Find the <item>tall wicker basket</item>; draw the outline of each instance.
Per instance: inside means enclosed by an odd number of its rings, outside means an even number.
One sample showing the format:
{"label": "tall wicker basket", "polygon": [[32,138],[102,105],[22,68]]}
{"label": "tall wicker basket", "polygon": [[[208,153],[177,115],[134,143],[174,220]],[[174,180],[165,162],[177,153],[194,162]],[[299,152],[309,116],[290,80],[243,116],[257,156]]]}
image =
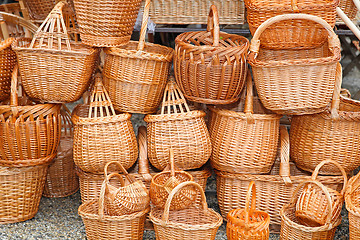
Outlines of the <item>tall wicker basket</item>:
{"label": "tall wicker basket", "polygon": [[360,239],[360,227],[359,229],[360,221],[360,173],[358,173],[358,174],[350,179],[346,190],[345,197],[346,209],[347,209],[349,213],[348,217],[349,217],[350,240],[353,240]]}

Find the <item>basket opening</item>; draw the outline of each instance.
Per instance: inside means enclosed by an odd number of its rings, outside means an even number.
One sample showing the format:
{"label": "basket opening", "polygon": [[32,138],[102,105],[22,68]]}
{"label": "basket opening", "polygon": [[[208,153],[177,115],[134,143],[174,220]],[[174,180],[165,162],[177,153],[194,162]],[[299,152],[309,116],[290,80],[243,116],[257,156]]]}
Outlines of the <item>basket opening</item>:
{"label": "basket opening", "polygon": [[[157,54],[166,56],[168,55],[172,55],[173,51],[173,49],[161,45],[149,43],[145,43],[145,45],[143,51],[143,52],[153,54]],[[117,49],[132,51],[137,51],[137,49],[139,42],[137,41],[130,41],[128,44],[123,46],[117,47]]]}
{"label": "basket opening", "polygon": [[[160,185],[164,185],[168,180],[171,176],[171,173],[169,172],[162,172],[162,173],[156,176],[154,176],[154,182],[155,182]],[[180,172],[175,172],[175,178],[181,182],[189,181],[192,179],[187,174],[183,174]]]}
{"label": "basket opening", "polygon": [[[292,0],[273,0],[269,1],[257,0],[245,0],[246,5],[250,5],[257,6],[261,8],[268,7],[277,8],[281,8],[281,6],[284,10],[286,7],[291,8],[292,8]],[[337,0],[319,0],[315,1],[311,0],[297,0],[296,2],[298,7],[306,7],[304,8],[313,7],[325,7],[322,5],[327,4],[332,4],[337,2]]]}

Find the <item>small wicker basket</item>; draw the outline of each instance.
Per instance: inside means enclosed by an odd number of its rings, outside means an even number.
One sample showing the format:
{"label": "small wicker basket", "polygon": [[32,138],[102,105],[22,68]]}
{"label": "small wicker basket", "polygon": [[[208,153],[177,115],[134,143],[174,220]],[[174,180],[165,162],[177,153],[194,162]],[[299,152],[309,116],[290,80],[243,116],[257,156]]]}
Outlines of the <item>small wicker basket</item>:
{"label": "small wicker basket", "polygon": [[358,174],[350,179],[345,193],[345,197],[346,209],[348,210],[349,214],[348,216],[349,220],[350,239],[353,240],[360,239],[360,227],[359,229],[360,223],[360,173],[358,173]]}

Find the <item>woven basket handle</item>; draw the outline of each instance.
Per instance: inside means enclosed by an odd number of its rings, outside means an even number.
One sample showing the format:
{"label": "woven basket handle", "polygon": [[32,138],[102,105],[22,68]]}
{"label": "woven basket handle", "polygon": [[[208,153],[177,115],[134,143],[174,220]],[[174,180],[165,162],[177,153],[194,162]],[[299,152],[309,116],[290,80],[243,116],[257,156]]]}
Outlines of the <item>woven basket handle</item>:
{"label": "woven basket handle", "polygon": [[106,179],[108,175],[108,170],[109,166],[113,164],[113,165],[117,165],[120,170],[124,175],[129,182],[132,183],[134,182],[134,179],[131,178],[128,173],[127,170],[123,167],[121,163],[117,161],[113,161],[106,163],[106,164],[104,168],[104,175]]}
{"label": "woven basket handle", "polygon": [[191,185],[197,188],[201,195],[201,201],[202,207],[205,213],[209,212],[208,211],[208,208],[205,194],[202,188],[198,183],[191,181],[187,181],[181,183],[174,188],[169,195],[165,204],[164,211],[162,218],[163,221],[168,222],[169,216],[169,212],[171,203],[174,196],[179,190],[186,186],[190,186]]}
{"label": "woven basket handle", "polygon": [[[59,1],[55,6],[38,29],[34,35],[31,43],[29,48],[34,48],[37,41],[39,41],[35,48],[46,49],[53,49],[57,43],[57,49],[62,51],[62,45],[65,41],[67,51],[71,51],[70,40],[68,35],[67,28],[65,23],[63,13],[62,14],[63,7],[68,3],[65,1]],[[47,43],[44,44],[44,40],[47,40]]]}
{"label": "woven basket handle", "polygon": [[148,22],[149,18],[149,12],[150,8],[151,0],[146,0],[144,8],[142,23],[140,32],[139,43],[137,49],[139,51],[143,51],[143,50],[145,46],[145,40],[147,29]]}
{"label": "woven basket handle", "polygon": [[249,70],[247,74],[246,85],[246,95],[245,102],[244,111],[247,121],[247,123],[252,124],[256,123],[255,122],[253,115],[254,111],[253,110],[253,87],[251,75]]}
{"label": "woven basket handle", "polygon": [[11,78],[11,82],[10,97],[10,106],[13,107],[17,107],[18,105],[18,65],[16,64],[13,70]]}
{"label": "woven basket handle", "polygon": [[[356,37],[360,40],[360,31],[359,29],[353,22],[343,11],[339,6],[338,8],[337,6],[336,11],[338,15],[352,32],[353,32]],[[358,9],[359,11],[360,9],[360,1],[358,0],[353,0],[354,3]]]}
{"label": "woven basket handle", "polygon": [[286,186],[290,186],[292,183],[290,177],[290,147],[289,134],[285,126],[280,126],[280,147],[281,145],[280,154],[280,167],[279,174],[283,179],[284,182]]}
{"label": "woven basket handle", "polygon": [[331,164],[336,166],[341,172],[344,180],[343,185],[343,189],[342,189],[340,194],[343,195],[344,195],[348,180],[347,175],[344,169],[338,162],[331,160],[324,160],[318,164],[312,174],[311,178],[314,182],[315,181],[318,175],[321,168],[325,165]]}
{"label": "woven basket handle", "polygon": [[357,182],[360,176],[360,171],[355,177],[350,180],[348,186],[347,185],[348,190],[346,194],[351,194],[360,187],[360,180],[353,188],[353,183]]}
{"label": "woven basket handle", "polygon": [[328,36],[329,42],[329,48],[332,49],[336,49],[334,48],[340,49],[340,41],[333,29],[326,21],[319,17],[307,14],[303,14],[300,13],[296,14],[289,14],[279,15],[271,18],[262,23],[257,29],[251,41],[250,48],[250,53],[253,56],[249,56],[249,57],[254,59],[259,51],[260,47],[260,37],[265,30],[272,25],[281,21],[288,20],[298,20],[296,19],[307,20],[312,21],[318,23],[324,27],[327,30],[329,37]]}
{"label": "woven basket handle", "polygon": [[207,31],[210,32],[213,37],[213,46],[215,47],[219,45],[220,37],[220,33],[219,20],[218,11],[215,5],[211,5],[210,10],[208,17],[207,26]]}
{"label": "woven basket handle", "polygon": [[147,138],[146,127],[144,126],[140,126],[138,129],[138,135],[139,155],[139,166],[138,173],[142,175],[142,176],[145,181],[150,182],[152,178],[151,174],[150,176],[148,157],[147,159]]}
{"label": "woven basket handle", "polygon": [[174,151],[172,147],[169,150],[169,156],[170,172],[170,176],[174,177],[175,175],[175,170],[174,155]]}
{"label": "woven basket handle", "polygon": [[340,96],[342,80],[342,67],[340,63],[338,62],[336,67],[335,86],[331,103],[331,119],[335,120],[339,120],[339,112],[338,114],[340,103]]}
{"label": "woven basket handle", "polygon": [[174,79],[174,76],[170,76],[170,78],[165,88],[165,90],[163,96],[163,100],[161,106],[161,114],[165,114],[178,113],[179,110],[181,112],[179,113],[190,112],[190,109],[184,96]]}
{"label": "woven basket handle", "polygon": [[250,218],[251,215],[252,217],[254,210],[255,212],[256,204],[256,189],[255,182],[253,181],[251,181],[248,187],[245,203],[245,226],[249,226]]}

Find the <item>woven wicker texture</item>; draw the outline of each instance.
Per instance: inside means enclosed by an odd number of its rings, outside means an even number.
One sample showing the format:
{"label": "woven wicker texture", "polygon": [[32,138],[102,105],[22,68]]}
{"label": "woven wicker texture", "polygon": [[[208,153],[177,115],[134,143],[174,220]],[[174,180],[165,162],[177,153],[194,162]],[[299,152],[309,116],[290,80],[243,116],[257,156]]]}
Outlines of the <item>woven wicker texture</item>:
{"label": "woven wicker texture", "polygon": [[220,32],[219,23],[219,18],[216,6],[212,4],[208,18],[207,31],[191,32],[186,32],[176,36],[175,43],[174,71],[177,83],[187,99],[192,101],[209,104],[229,104],[237,101],[244,84],[247,71],[246,57],[249,45],[249,41],[244,37],[237,35]]}
{"label": "woven wicker texture", "polygon": [[48,165],[52,158],[43,158],[42,162],[38,162],[38,165],[25,167],[0,167],[0,224],[20,222],[33,218],[37,213],[41,197],[44,187]]}
{"label": "woven wicker texture", "polygon": [[150,0],[147,0],[145,6],[139,41],[131,41],[128,45],[117,48],[110,48],[105,50],[106,56],[104,66],[104,83],[114,104],[114,108],[119,111],[145,114],[156,112],[161,100],[169,74],[173,56],[173,49],[159,45],[145,42],[150,4]]}
{"label": "woven wicker texture", "polygon": [[[4,25],[1,29],[1,35],[3,39],[7,39],[11,37],[13,38],[20,37],[32,37],[32,34],[36,32],[38,28],[37,26],[21,17],[16,15],[14,15],[16,12],[16,14],[20,15],[19,11],[15,11],[13,15],[12,13],[4,12],[0,12],[0,18],[4,21],[5,27]],[[1,6],[5,6],[4,5],[0,5],[0,10],[3,11],[7,10],[5,9],[1,9]]]}
{"label": "woven wicker texture", "polygon": [[349,180],[345,195],[345,199],[346,207],[349,213],[348,217],[349,219],[350,240],[353,240],[360,239],[360,227],[359,229],[360,223],[360,173],[357,174],[357,175],[353,177]]}
{"label": "woven wicker texture", "polygon": [[30,97],[44,101],[51,102],[73,102],[79,99],[88,88],[93,70],[97,61],[99,51],[97,49],[88,47],[84,45],[70,41],[64,20],[62,10],[66,2],[59,2],[45,20],[34,35],[32,40],[24,38],[15,40],[12,46],[17,55],[21,75],[24,89]]}
{"label": "woven wicker texture", "polygon": [[[272,18],[263,23],[257,30],[251,42],[249,58],[249,62],[252,67],[255,83],[260,99],[266,108],[280,114],[298,115],[315,113],[324,111],[331,100],[335,85],[336,65],[340,58],[340,43],[337,36],[329,25],[323,20],[315,16],[303,14],[287,14]],[[318,47],[307,50],[267,50],[260,47],[260,42],[259,38],[265,29],[285,19],[307,19],[319,23],[328,31],[329,37],[329,41]]]}
{"label": "woven wicker texture", "polygon": [[[338,64],[337,75],[337,81],[331,106],[331,109],[319,114],[298,116],[292,117],[290,133],[291,157],[298,167],[307,171],[313,171],[321,161],[330,159],[339,163],[344,168],[346,172],[350,172],[357,168],[360,164],[360,102],[340,96],[340,88],[342,76],[342,72],[340,64]],[[333,165],[326,165],[321,170],[320,174],[333,175],[342,174],[337,167]]]}
{"label": "woven wicker texture", "polygon": [[[271,18],[281,14],[300,13],[314,15],[323,19],[333,28],[336,20],[336,8],[339,4],[339,0],[289,0],[283,1],[271,0],[267,1],[257,0],[244,0],[247,11],[247,20],[250,30],[253,35],[262,23]],[[260,38],[262,47],[270,49],[301,49],[312,48],[323,44],[327,38],[327,33],[318,23],[304,19],[288,19],[285,21],[279,22],[266,29]]]}
{"label": "woven wicker texture", "polygon": [[71,195],[76,192],[79,188],[79,181],[75,171],[75,164],[73,160],[73,125],[71,119],[70,112],[64,104],[60,111],[62,125],[60,142],[57,150],[57,154],[54,160],[50,165],[48,171],[45,185],[44,189],[43,196],[48,197],[65,197]]}
{"label": "woven wicker texture", "polygon": [[[166,240],[170,239],[175,240],[191,240],[195,239],[200,240],[214,240],[217,231],[223,220],[221,216],[213,210],[208,208],[207,206],[205,194],[201,186],[194,182],[188,181],[180,184],[171,191],[165,205],[165,209],[153,208],[150,213],[149,218],[153,223],[157,240]],[[171,202],[175,194],[185,186],[193,186],[201,193],[202,199],[201,204],[194,204],[192,207],[181,210],[173,211],[169,211]]]}
{"label": "woven wicker texture", "polygon": [[[350,19],[354,21],[358,12],[358,10],[355,5],[354,2],[355,1],[360,2],[357,0],[340,0],[339,6]],[[341,18],[338,15],[336,20],[338,23],[342,23],[343,22]]]}
{"label": "woven wicker texture", "polygon": [[[330,197],[326,187],[319,182],[310,180],[301,183],[294,192],[289,204],[284,205],[280,212],[282,222],[281,223],[281,232],[280,237],[281,239],[294,240],[304,239],[305,240],[330,240],[334,239],[335,232],[336,228],[341,222],[341,217],[335,220],[336,221],[331,221],[332,211],[332,207]],[[316,227],[312,227],[301,225],[298,221],[295,215],[296,202],[298,197],[299,191],[307,184],[314,184],[319,188],[328,196],[327,199],[328,208],[330,209],[328,213],[328,217],[325,225],[320,226]]]}
{"label": "woven wicker texture", "polygon": [[[258,107],[254,110],[261,110],[259,111],[254,111],[253,87],[250,73],[248,72],[245,105],[242,100],[232,109],[210,107],[211,113],[211,117],[209,123],[209,131],[211,135],[213,150],[211,158],[211,165],[218,170],[223,171],[237,173],[253,173],[258,174],[270,172],[276,157],[278,147],[279,129],[281,115],[272,114],[268,114]],[[256,104],[260,104],[258,98]]]}
{"label": "woven wicker texture", "polygon": [[19,106],[17,92],[18,69],[16,65],[12,74],[11,85],[11,97],[9,105],[0,105],[0,165],[5,166],[27,166],[36,165],[45,158],[49,158],[53,159],[56,155],[56,151],[58,146],[61,133],[61,124],[60,111],[61,105],[55,104],[40,104],[23,106]]}
{"label": "woven wicker texture", "polygon": [[256,206],[256,191],[255,182],[251,180],[246,196],[245,209],[235,209],[229,212],[227,216],[227,225],[226,229],[227,235],[228,240],[237,240],[241,239],[252,240],[269,240],[269,230],[270,216],[266,212],[255,210]]}
{"label": "woven wicker texture", "polygon": [[[267,212],[270,216],[270,223],[272,228],[276,231],[276,225],[280,225],[281,220],[279,213],[283,205],[289,203],[293,192],[298,184],[306,180],[310,180],[311,178],[308,173],[298,170],[295,166],[289,162],[289,137],[286,129],[283,125],[280,129],[281,145],[280,157],[276,161],[272,170],[269,174],[265,175],[228,173],[215,170],[217,177],[217,194],[221,215],[225,218],[231,209],[245,208],[245,198],[249,183],[255,180],[257,200],[256,203],[259,209],[259,210]],[[318,176],[318,180],[328,187],[340,191],[343,183],[343,178],[339,176]]]}
{"label": "woven wicker texture", "polygon": [[216,6],[219,12],[221,24],[243,24],[245,19],[245,9],[244,2],[241,0],[240,1],[234,0],[200,0],[190,1],[168,0],[153,0],[152,8],[151,6],[150,10],[150,14],[151,20],[158,24],[206,24],[207,20],[207,16],[206,14],[208,10],[212,4]]}
{"label": "woven wicker texture", "polygon": [[191,111],[182,93],[174,81],[170,80],[166,86],[161,107],[161,113],[157,115],[146,115],[144,120],[147,124],[148,138],[148,158],[152,165],[161,170],[165,168],[169,162],[169,148],[173,148],[176,166],[183,170],[194,169],[199,168],[207,162],[211,154],[212,149],[211,145],[210,136],[204,119],[205,113],[199,110],[193,110]]}
{"label": "woven wicker texture", "polygon": [[8,39],[1,42],[0,43],[0,101],[6,100],[10,96],[10,92],[11,78],[12,72],[16,63],[16,56],[15,52],[11,49],[11,45],[14,40],[13,38],[8,38]]}

